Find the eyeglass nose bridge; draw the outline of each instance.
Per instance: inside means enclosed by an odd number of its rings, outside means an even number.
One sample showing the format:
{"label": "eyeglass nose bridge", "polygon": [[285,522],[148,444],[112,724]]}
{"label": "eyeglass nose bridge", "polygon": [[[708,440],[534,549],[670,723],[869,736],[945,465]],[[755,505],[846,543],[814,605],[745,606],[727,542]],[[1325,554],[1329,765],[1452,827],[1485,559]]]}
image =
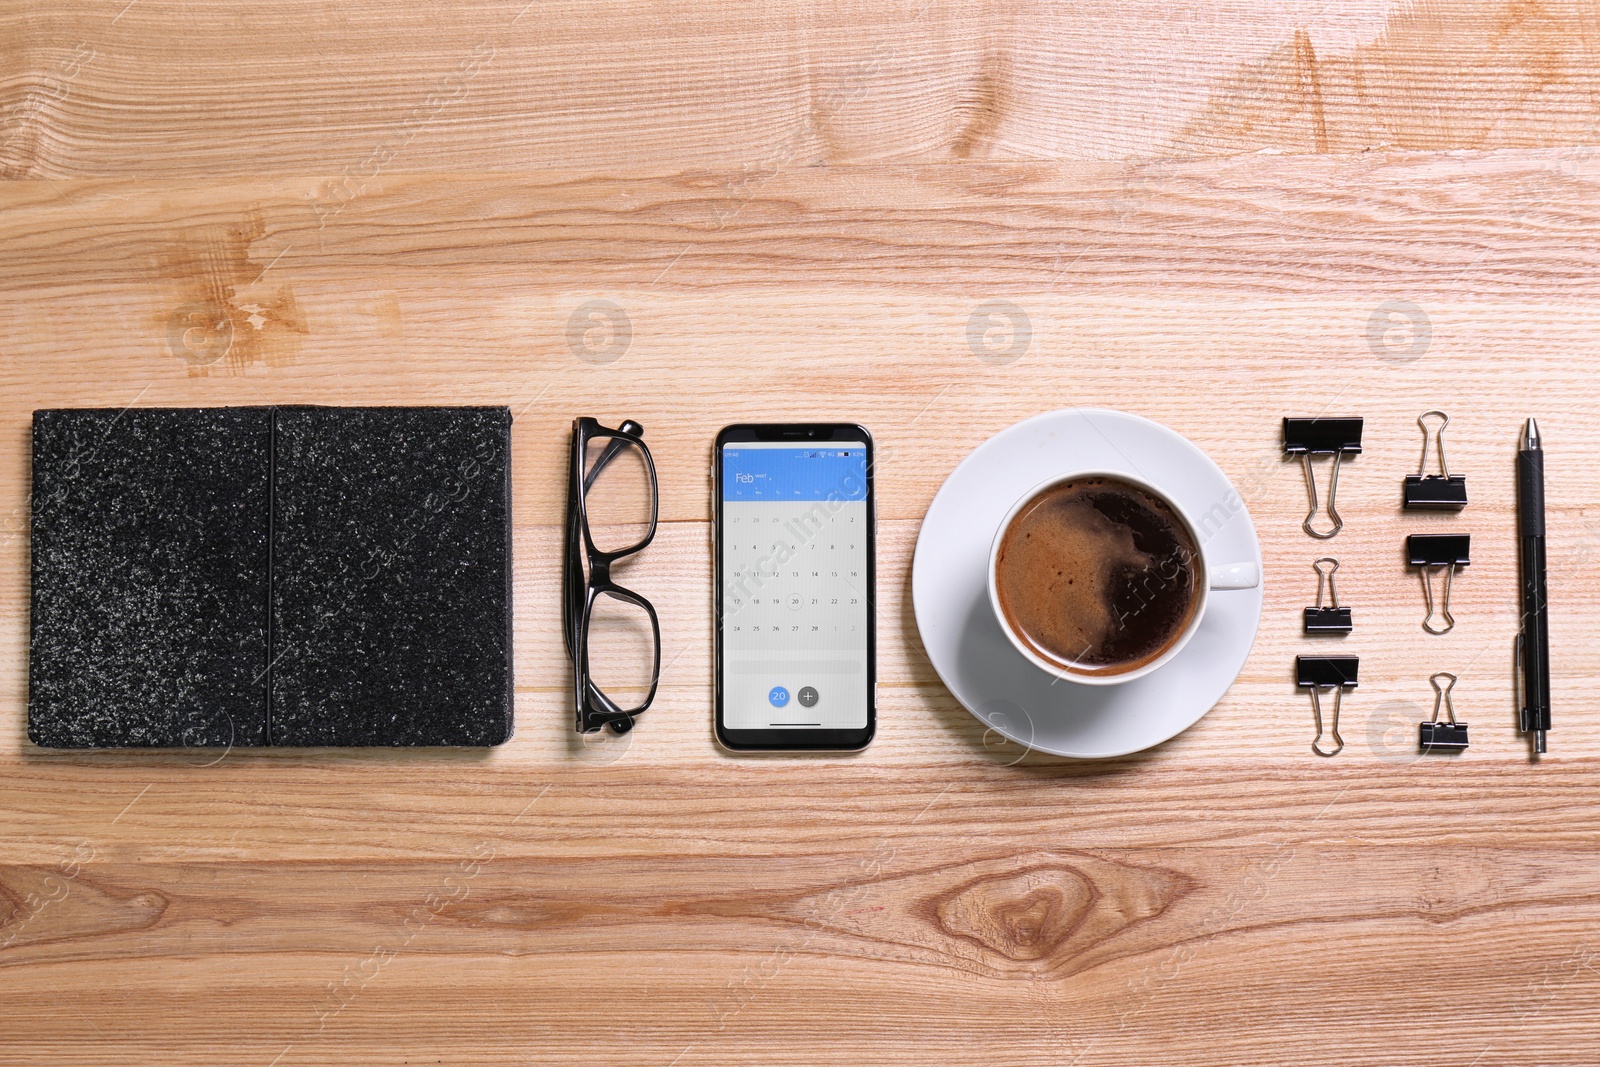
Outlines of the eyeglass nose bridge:
{"label": "eyeglass nose bridge", "polygon": [[589,567],[588,584],[591,596],[601,588],[613,585],[610,574],[613,558],[608,555],[594,555],[589,560]]}

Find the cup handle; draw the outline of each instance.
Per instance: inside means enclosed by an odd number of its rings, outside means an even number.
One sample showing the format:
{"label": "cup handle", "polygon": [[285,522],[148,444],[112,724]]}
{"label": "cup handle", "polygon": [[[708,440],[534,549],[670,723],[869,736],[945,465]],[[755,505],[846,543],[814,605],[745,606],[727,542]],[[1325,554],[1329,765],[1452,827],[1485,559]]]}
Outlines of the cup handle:
{"label": "cup handle", "polygon": [[1213,590],[1234,590],[1256,588],[1260,583],[1260,570],[1258,564],[1250,562],[1210,566],[1208,574],[1209,588]]}

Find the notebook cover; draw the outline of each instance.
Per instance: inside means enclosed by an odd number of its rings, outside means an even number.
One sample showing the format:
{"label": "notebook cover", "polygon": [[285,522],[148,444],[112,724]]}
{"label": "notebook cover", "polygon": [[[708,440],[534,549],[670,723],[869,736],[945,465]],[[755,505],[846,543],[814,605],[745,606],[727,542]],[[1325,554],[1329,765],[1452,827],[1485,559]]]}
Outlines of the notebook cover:
{"label": "notebook cover", "polygon": [[508,739],[512,728],[509,449],[510,414],[506,408],[259,408],[38,410],[34,417],[29,737],[42,747],[69,748],[300,745],[488,745]]}
{"label": "notebook cover", "polygon": [[266,661],[269,417],[266,409],[97,409],[37,411],[33,420],[32,568],[28,735],[35,744],[60,748],[263,744],[266,694],[261,672]]}
{"label": "notebook cover", "polygon": [[512,732],[508,408],[349,408],[283,407],[276,412],[273,526],[273,592],[270,738],[278,745],[496,745]]}

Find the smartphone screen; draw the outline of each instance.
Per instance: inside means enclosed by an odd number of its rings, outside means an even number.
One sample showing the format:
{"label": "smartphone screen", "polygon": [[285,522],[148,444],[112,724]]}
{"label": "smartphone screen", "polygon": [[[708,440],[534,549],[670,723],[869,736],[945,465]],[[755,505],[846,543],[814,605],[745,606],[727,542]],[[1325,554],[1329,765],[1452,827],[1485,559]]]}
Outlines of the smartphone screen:
{"label": "smartphone screen", "polygon": [[729,427],[718,439],[718,735],[724,743],[736,748],[859,748],[870,739],[874,723],[873,513],[870,438],[860,426]]}

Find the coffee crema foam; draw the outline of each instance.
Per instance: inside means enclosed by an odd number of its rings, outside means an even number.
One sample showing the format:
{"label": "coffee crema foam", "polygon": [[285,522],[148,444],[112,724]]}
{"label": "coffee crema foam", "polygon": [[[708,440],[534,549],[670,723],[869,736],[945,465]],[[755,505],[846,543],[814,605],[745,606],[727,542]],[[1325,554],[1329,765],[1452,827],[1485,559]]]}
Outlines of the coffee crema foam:
{"label": "coffee crema foam", "polygon": [[1159,657],[1187,629],[1197,601],[1196,547],[1187,526],[1165,501],[1138,486],[1111,477],[1095,476],[1058,483],[1043,490],[1018,511],[1003,537],[996,563],[996,582],[1001,608],[1012,628],[1039,656],[1068,670],[1094,674],[1115,674],[1135,670]]}

